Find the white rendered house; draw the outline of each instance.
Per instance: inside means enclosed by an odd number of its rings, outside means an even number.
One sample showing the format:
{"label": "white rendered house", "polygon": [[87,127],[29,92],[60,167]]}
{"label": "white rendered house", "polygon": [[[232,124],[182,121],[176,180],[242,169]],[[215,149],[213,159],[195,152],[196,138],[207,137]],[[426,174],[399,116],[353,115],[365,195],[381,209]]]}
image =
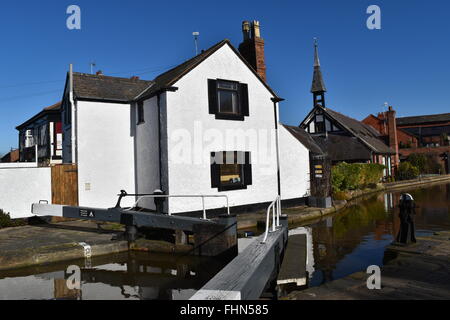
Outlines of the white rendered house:
{"label": "white rendered house", "polygon": [[[279,195],[292,203],[300,202],[309,195],[310,164],[308,147],[298,142],[288,130],[279,124],[279,102],[283,101],[265,82],[264,43],[259,34],[259,24],[253,21],[252,25],[244,23],[244,41],[239,50],[235,49],[228,40],[224,40],[191,59],[149,81],[69,72],[62,107],[63,137],[63,163],[77,163],[79,206],[113,207],[120,189],[132,194],[152,194],[157,188],[170,195],[228,195],[230,207],[236,212],[250,208],[265,207]],[[165,202],[171,213],[195,212],[202,209],[202,199],[188,198],[172,198]],[[207,198],[205,204],[207,209],[219,209],[225,206],[224,198]],[[139,203],[140,207],[155,209],[153,200],[148,199]],[[126,198],[122,206],[132,206],[136,198]]]}

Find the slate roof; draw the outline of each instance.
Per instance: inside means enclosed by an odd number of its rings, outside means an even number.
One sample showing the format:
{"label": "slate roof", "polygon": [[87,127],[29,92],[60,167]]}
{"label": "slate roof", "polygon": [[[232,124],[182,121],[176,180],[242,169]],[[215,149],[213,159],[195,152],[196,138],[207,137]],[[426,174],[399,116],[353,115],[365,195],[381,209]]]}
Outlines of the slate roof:
{"label": "slate roof", "polygon": [[[315,138],[321,136],[313,134],[313,138],[319,145],[334,161],[339,161],[340,157],[341,151],[349,153],[349,157],[353,159],[358,159],[358,157],[364,155],[359,151],[360,147],[355,145],[358,144],[375,153],[380,154],[395,154],[395,151],[390,148],[382,139],[379,133],[374,128],[359,121],[342,114],[329,108],[325,108],[319,105],[314,108],[311,111],[301,124],[300,127],[307,121],[317,108],[318,108],[332,119],[343,129],[349,134],[353,136],[356,140],[348,140],[349,137],[344,134],[338,134],[328,133],[328,136],[332,136],[331,138],[334,144],[331,144],[327,142],[321,142],[321,138],[317,139]],[[350,153],[355,153],[354,155],[350,155]],[[337,156],[335,159],[333,155]]]}
{"label": "slate roof", "polygon": [[199,54],[175,67],[161,74],[151,81],[126,78],[113,77],[104,75],[95,75],[80,73],[73,73],[75,99],[116,101],[126,103],[149,98],[159,91],[170,87],[190,71],[223,46],[227,44],[250,69],[274,96],[274,98],[279,98],[276,94],[241,55],[231,44],[229,40],[225,39],[217,43],[208,49],[203,51]]}
{"label": "slate roof", "polygon": [[223,46],[228,44],[230,47],[237,55],[250,69],[254,74],[272,94],[276,98],[278,98],[277,94],[267,84],[258,74],[239,52],[230,42],[227,38],[214,45],[208,49],[203,51],[199,54],[175,67],[161,74],[154,79],[155,85],[149,88],[137,96],[136,99],[145,99],[153,95],[160,90],[171,86],[206,59]]}
{"label": "slate roof", "polygon": [[303,129],[298,127],[285,125],[283,124],[284,127],[301,143],[311,152],[318,155],[323,155],[324,153],[322,149],[320,147],[314,140],[310,134],[308,133]]}
{"label": "slate roof", "polygon": [[396,120],[397,126],[410,125],[426,124],[433,123],[446,122],[450,122],[450,113],[445,113],[443,114],[424,115],[420,116],[402,117],[396,118]]}
{"label": "slate roof", "polygon": [[334,134],[329,134],[326,136],[313,136],[314,141],[322,148],[320,149],[326,150],[328,157],[333,161],[360,161],[371,160],[371,151],[356,137],[347,136]]}
{"label": "slate roof", "polygon": [[18,130],[20,130],[26,126],[27,126],[43,116],[50,114],[56,114],[60,112],[61,106],[61,101],[50,106],[46,107],[40,112],[29,119],[15,128]]}
{"label": "slate roof", "polygon": [[317,43],[316,41],[314,48],[315,48],[314,53],[314,69],[312,85],[311,89],[311,93],[320,93],[325,92],[327,91],[325,85],[322,74],[320,66],[320,62],[318,52],[318,48]]}
{"label": "slate roof", "polygon": [[370,126],[363,123],[362,122],[344,115],[329,108],[322,108],[322,110],[335,120],[347,130],[356,137],[364,143],[368,148],[377,153],[384,154],[395,154],[395,151],[393,150],[381,140],[381,136],[375,129]]}
{"label": "slate roof", "polygon": [[417,127],[405,128],[399,129],[402,131],[417,138],[421,137],[432,136],[439,136],[443,134],[443,133],[450,134],[450,125],[446,125],[448,126],[441,126],[421,127]]}
{"label": "slate roof", "polygon": [[153,81],[116,77],[101,75],[94,75],[82,73],[77,73],[73,72],[74,96],[76,99],[97,100],[102,100],[122,102],[130,102],[139,94],[148,88],[154,85]]}

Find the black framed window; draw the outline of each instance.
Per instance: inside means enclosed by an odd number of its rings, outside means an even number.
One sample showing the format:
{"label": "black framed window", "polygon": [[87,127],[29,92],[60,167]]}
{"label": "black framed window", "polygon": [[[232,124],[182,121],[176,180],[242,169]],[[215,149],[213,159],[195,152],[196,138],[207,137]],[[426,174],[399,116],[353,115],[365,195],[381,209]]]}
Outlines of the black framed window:
{"label": "black framed window", "polygon": [[248,97],[248,88],[247,84],[241,83],[235,81],[216,79],[217,80],[210,79],[208,80],[209,102],[209,114],[215,114],[216,119],[233,120],[244,120],[245,116],[249,116]]}
{"label": "black framed window", "polygon": [[144,117],[144,105],[143,101],[141,101],[137,103],[137,124],[140,124],[145,122]]}
{"label": "black framed window", "polygon": [[233,151],[227,152],[221,151],[223,152],[211,152],[211,182],[212,188],[218,188],[219,191],[223,191],[245,189],[252,184],[252,173],[250,152]]}

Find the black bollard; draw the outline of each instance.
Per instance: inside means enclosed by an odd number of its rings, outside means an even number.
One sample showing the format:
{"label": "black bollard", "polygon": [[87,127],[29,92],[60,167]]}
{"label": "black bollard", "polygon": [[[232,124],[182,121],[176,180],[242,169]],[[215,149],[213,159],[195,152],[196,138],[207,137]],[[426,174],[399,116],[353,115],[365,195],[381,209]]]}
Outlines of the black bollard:
{"label": "black bollard", "polygon": [[[155,197],[154,200],[156,211],[156,213],[161,213],[162,215],[164,208],[164,204],[165,198],[163,197]],[[161,190],[158,189],[153,192],[153,195],[164,195],[165,193]]]}
{"label": "black bollard", "polygon": [[401,195],[399,207],[400,211],[399,215],[400,221],[400,229],[395,242],[402,244],[407,245],[407,244],[416,243],[415,232],[414,220],[415,210],[415,203],[413,198],[410,194],[406,193]]}

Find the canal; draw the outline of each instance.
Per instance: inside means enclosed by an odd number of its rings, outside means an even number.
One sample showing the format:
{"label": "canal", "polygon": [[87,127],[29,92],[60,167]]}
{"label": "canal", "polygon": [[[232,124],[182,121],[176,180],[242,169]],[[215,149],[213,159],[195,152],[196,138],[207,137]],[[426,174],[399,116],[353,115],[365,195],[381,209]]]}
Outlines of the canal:
{"label": "canal", "polygon": [[415,200],[417,206],[415,219],[417,236],[431,234],[435,231],[450,230],[450,183],[432,186],[373,195],[352,201],[352,205],[337,214],[317,223],[307,226],[308,230],[312,236],[312,240],[310,256],[313,261],[309,261],[309,278],[308,287],[317,286],[346,276],[355,272],[366,270],[368,266],[373,265],[383,266],[384,248],[393,241],[398,232],[400,225],[398,206],[400,194],[406,192],[411,194]]}
{"label": "canal", "polygon": [[[79,260],[0,273],[0,300],[11,299],[84,299],[88,300],[103,299],[162,299],[167,300],[188,299],[224,267],[226,262],[213,259],[184,256],[162,255],[143,253],[124,253],[84,260]],[[308,225],[292,226],[293,229],[305,228],[309,234],[307,270],[308,274],[307,285],[301,288],[284,288],[283,293],[319,285],[365,269],[370,265],[383,265],[384,248],[391,243],[399,228],[398,210],[399,192],[378,194],[356,200],[347,208],[336,215],[329,217],[322,221]],[[415,218],[418,235],[430,234],[434,231],[450,230],[450,183],[407,190],[415,198],[418,207]],[[68,290],[66,283],[67,277],[66,271],[69,266],[78,266],[81,270],[81,289]],[[239,240],[240,251],[251,241],[251,237]]]}

